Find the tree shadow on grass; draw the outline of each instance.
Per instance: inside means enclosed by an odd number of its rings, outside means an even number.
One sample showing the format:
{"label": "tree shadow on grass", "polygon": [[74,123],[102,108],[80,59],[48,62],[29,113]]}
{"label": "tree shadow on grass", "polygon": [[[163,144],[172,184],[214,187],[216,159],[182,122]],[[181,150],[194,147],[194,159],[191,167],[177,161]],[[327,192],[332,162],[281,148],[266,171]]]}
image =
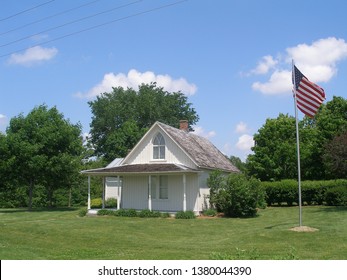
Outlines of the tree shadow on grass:
{"label": "tree shadow on grass", "polygon": [[342,212],[347,211],[347,206],[323,206],[325,207],[320,207],[315,210],[317,212]]}
{"label": "tree shadow on grass", "polygon": [[0,213],[4,213],[2,214],[9,213],[22,213],[26,212],[30,213],[37,212],[70,212],[78,210],[80,208],[72,207],[63,207],[61,208],[34,208],[30,210],[27,208],[7,208],[1,209],[0,207]]}

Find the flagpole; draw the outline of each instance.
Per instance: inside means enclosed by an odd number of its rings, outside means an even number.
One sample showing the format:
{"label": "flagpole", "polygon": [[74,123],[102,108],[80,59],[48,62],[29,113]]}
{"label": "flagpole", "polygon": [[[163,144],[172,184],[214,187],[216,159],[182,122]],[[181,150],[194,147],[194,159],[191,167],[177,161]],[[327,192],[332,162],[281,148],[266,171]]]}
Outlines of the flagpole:
{"label": "flagpole", "polygon": [[296,132],[297,152],[297,156],[298,176],[298,184],[299,204],[299,225],[301,228],[302,224],[302,207],[301,188],[301,175],[300,156],[300,152],[299,135],[298,116],[297,98],[296,87],[295,77],[294,66],[294,60],[292,60],[292,65],[293,85],[294,96],[295,110],[296,128]]}

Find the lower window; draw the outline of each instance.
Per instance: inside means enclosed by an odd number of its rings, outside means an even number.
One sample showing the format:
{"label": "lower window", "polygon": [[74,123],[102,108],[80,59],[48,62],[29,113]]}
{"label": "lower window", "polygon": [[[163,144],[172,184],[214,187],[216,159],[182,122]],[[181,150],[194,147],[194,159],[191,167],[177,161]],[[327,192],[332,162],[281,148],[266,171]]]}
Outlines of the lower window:
{"label": "lower window", "polygon": [[158,176],[152,176],[151,179],[151,198],[154,199],[168,199],[168,176],[166,175],[162,175]]}

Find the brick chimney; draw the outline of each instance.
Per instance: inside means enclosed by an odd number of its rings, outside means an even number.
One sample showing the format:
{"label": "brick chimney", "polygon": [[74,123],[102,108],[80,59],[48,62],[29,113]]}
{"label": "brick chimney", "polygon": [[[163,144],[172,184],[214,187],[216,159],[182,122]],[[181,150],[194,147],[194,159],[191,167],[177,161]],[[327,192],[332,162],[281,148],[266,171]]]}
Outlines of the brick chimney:
{"label": "brick chimney", "polygon": [[180,120],[180,130],[182,130],[186,132],[190,131],[189,130],[189,127],[188,120]]}

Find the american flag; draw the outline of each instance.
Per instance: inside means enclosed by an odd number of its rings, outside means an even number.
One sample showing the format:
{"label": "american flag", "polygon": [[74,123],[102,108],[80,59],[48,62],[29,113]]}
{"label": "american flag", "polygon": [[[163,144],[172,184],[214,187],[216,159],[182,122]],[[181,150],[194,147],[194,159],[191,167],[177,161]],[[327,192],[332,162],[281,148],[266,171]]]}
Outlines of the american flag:
{"label": "american flag", "polygon": [[295,80],[295,85],[294,94],[296,94],[297,102],[297,106],[300,111],[311,118],[315,117],[314,116],[325,99],[325,94],[324,89],[315,84],[307,79],[298,69],[294,64],[294,72],[292,77],[294,82]]}

